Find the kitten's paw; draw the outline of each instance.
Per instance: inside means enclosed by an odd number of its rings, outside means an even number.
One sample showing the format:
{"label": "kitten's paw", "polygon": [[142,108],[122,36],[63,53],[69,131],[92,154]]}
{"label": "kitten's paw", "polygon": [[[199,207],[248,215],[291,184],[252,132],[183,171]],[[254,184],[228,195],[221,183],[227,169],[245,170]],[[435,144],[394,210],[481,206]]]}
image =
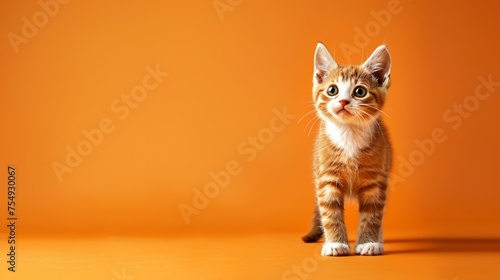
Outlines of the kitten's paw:
{"label": "kitten's paw", "polygon": [[356,245],[355,249],[355,253],[359,255],[369,256],[376,255],[380,255],[384,253],[383,243],[377,242],[369,242],[365,243]]}
{"label": "kitten's paw", "polygon": [[323,244],[321,254],[324,256],[342,256],[349,255],[350,253],[350,249],[348,245],[343,243],[333,243],[329,242]]}

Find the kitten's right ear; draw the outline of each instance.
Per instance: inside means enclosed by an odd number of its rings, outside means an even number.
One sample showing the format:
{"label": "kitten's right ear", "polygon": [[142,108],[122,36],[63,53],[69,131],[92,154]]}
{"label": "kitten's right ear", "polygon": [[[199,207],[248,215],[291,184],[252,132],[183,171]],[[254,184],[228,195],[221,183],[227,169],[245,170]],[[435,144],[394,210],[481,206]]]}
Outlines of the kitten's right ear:
{"label": "kitten's right ear", "polygon": [[322,83],[329,75],[333,69],[335,69],[338,65],[334,59],[330,54],[327,49],[322,43],[318,43],[315,53],[314,66],[314,76],[313,80],[318,83]]}

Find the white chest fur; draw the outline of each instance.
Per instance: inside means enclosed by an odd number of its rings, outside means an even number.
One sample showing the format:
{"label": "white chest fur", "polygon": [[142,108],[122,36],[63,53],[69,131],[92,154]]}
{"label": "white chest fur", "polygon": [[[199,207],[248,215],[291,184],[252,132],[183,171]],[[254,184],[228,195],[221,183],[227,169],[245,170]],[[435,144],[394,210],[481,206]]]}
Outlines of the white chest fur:
{"label": "white chest fur", "polygon": [[374,123],[373,123],[368,126],[364,127],[358,127],[352,126],[345,124],[338,124],[330,122],[327,122],[326,127],[326,133],[333,144],[337,147],[343,149],[345,154],[350,158],[354,158],[358,155],[359,151],[366,147],[370,144],[372,136],[372,130]]}

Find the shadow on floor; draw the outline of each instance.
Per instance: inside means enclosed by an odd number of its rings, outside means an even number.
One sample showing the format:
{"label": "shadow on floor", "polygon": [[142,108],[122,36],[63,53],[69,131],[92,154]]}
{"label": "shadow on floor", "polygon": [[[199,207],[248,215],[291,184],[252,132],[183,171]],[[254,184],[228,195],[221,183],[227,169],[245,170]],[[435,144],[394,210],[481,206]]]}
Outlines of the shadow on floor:
{"label": "shadow on floor", "polygon": [[435,238],[430,239],[407,239],[385,240],[386,248],[386,255],[394,254],[398,254],[426,252],[443,252],[447,253],[452,252],[460,253],[462,252],[495,253],[500,253],[500,239],[479,239],[475,238],[471,239],[457,239]]}

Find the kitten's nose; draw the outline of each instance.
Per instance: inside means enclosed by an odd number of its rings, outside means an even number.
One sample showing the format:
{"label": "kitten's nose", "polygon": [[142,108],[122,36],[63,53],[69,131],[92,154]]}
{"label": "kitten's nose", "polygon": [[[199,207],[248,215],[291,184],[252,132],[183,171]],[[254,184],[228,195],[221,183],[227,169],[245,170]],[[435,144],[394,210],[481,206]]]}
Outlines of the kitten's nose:
{"label": "kitten's nose", "polygon": [[350,101],[348,100],[339,100],[339,102],[342,106],[343,107],[344,107],[350,103]]}

